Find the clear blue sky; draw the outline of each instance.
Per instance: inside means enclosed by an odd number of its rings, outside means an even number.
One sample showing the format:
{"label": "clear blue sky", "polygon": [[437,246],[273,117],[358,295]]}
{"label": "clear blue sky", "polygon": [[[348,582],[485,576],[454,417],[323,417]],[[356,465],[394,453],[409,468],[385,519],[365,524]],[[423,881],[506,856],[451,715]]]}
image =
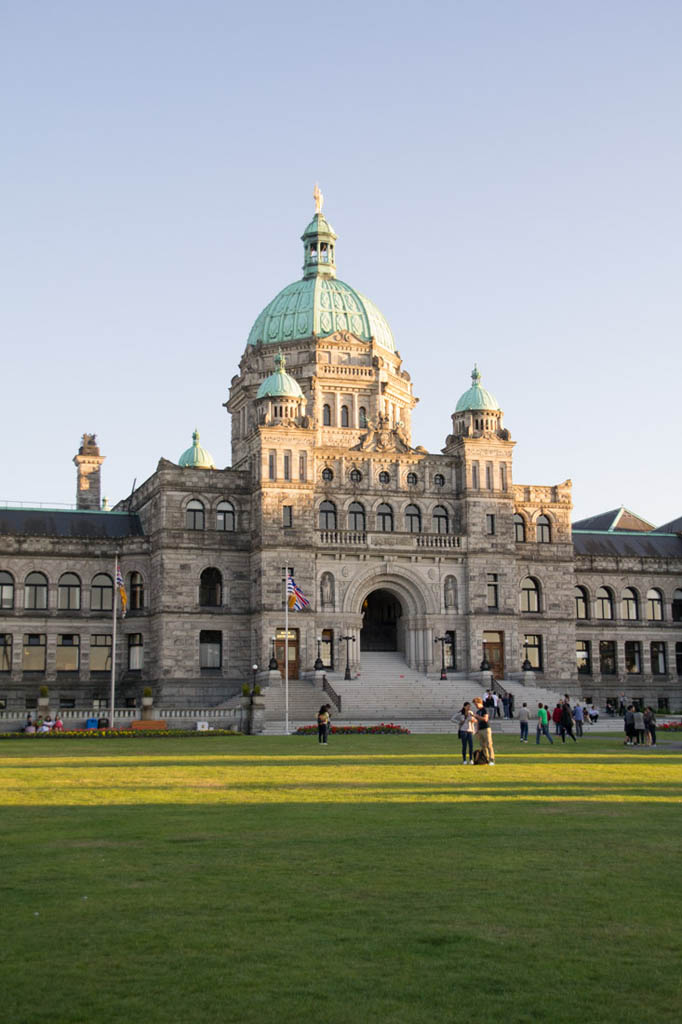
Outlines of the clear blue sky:
{"label": "clear blue sky", "polygon": [[223,405],[253,320],[280,288],[301,276],[301,233],[312,212],[312,185],[318,180],[326,196],[325,211],[338,234],[338,275],[374,300],[386,315],[419,398],[412,441],[438,451],[450,429],[450,415],[476,360],[516,442],[514,476],[517,483],[553,483],[573,478],[576,518],[625,504],[658,525],[682,514],[680,461],[682,166],[680,122],[682,7],[677,0],[405,3],[281,4],[192,1],[1,0],[0,4],[1,210],[0,316],[3,460],[0,500],[74,502],[74,455],[83,431],[96,432],[104,455],[103,490],[113,503],[153,472],[161,455],[176,461],[197,425],[218,466],[229,465],[229,423]]}

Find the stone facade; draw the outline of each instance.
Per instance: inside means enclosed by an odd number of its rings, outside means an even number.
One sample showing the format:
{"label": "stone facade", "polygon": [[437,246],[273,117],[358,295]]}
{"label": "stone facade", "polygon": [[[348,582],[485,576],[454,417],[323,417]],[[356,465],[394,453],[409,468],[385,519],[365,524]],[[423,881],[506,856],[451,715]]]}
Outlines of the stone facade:
{"label": "stone facade", "polygon": [[[362,296],[336,280],[332,230],[318,219],[305,231],[305,285],[317,303],[316,274],[330,286],[319,291],[320,308],[304,309],[301,289],[285,289],[256,322],[225,403],[231,422],[232,468],[214,469],[207,453],[203,465],[178,465],[161,459],[155,473],[112,511],[99,511],[101,457],[93,435],[84,435],[77,462],[79,512],[49,514],[0,509],[0,699],[9,708],[24,708],[44,682],[64,705],[108,699],[109,673],[101,648],[112,631],[111,595],[116,553],[128,591],[128,614],[118,621],[116,653],[119,702],[138,703],[144,685],[153,687],[156,706],[205,706],[223,703],[275,657],[283,664],[284,571],[287,566],[310,603],[306,611],[289,613],[291,677],[311,675],[318,650],[329,673],[345,669],[348,641],[353,675],[361,673],[363,650],[398,650],[414,672],[438,673],[443,653],[450,673],[476,674],[485,656],[500,679],[517,676],[528,658],[540,681],[601,702],[620,693],[676,708],[682,704],[682,521],[656,532],[632,514],[616,529],[571,529],[571,482],[542,486],[518,484],[513,479],[513,443],[501,411],[474,371],[473,386],[459,401],[441,453],[412,446],[411,414],[417,400],[386,323]],[[622,594],[629,587],[636,593],[637,617],[623,618]],[[326,334],[298,331],[305,324],[331,327]],[[606,618],[602,587],[612,595],[612,616]],[[267,381],[288,380],[281,393]],[[584,587],[584,610],[575,587]],[[380,341],[366,333],[373,323]],[[660,607],[647,594],[660,593]]]}

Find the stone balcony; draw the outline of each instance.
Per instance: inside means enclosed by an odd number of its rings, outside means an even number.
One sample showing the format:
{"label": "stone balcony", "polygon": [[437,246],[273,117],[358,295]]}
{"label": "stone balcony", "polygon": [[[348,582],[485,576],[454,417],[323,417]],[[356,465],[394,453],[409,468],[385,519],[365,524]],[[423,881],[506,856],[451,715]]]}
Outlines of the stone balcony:
{"label": "stone balcony", "polygon": [[459,549],[462,545],[462,538],[458,535],[398,532],[336,530],[319,530],[316,535],[318,547],[331,547],[369,548],[383,550],[400,548],[409,550],[430,549]]}

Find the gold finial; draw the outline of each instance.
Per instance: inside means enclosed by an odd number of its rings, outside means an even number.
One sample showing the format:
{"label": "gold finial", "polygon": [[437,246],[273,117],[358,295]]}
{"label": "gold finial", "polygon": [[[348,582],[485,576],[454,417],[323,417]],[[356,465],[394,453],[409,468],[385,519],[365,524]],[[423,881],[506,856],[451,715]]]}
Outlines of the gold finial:
{"label": "gold finial", "polygon": [[314,189],[313,196],[315,203],[315,209],[317,214],[321,214],[324,198],[318,184],[316,182]]}

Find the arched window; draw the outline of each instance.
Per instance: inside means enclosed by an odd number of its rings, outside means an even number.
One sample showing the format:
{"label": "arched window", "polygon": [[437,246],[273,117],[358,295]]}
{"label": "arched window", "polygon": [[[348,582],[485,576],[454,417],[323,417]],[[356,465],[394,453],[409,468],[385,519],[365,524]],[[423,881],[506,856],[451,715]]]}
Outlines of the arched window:
{"label": "arched window", "polygon": [[9,572],[3,571],[0,574],[0,609],[12,609],[14,606],[14,580],[12,576]]}
{"label": "arched window", "polygon": [[412,533],[421,533],[421,512],[417,505],[411,504],[405,508],[405,517],[407,532]]}
{"label": "arched window", "polygon": [[235,529],[235,512],[234,507],[230,501],[222,501],[217,505],[216,512],[216,527],[218,531],[233,532]]}
{"label": "arched window", "polygon": [[355,484],[361,483],[362,478],[362,473],[355,467],[349,474],[350,481]]}
{"label": "arched window", "polygon": [[393,532],[393,511],[390,505],[383,503],[377,507],[377,525],[380,532]]}
{"label": "arched window", "polygon": [[323,404],[323,426],[331,426],[331,407],[327,404]]}
{"label": "arched window", "polygon": [[672,621],[677,622],[682,622],[682,589],[678,588],[673,591],[672,600]]}
{"label": "arched window", "polygon": [[551,529],[549,520],[546,516],[542,515],[538,517],[536,527],[536,538],[538,543],[550,543],[551,539]]}
{"label": "arched window", "polygon": [[581,586],[576,586],[574,589],[575,603],[575,618],[584,620],[589,618],[589,603],[588,594],[585,588]]}
{"label": "arched window", "polygon": [[647,595],[647,619],[651,621],[662,621],[663,617],[663,600],[661,592],[654,588],[648,590]]}
{"label": "arched window", "polygon": [[81,582],[79,577],[74,573],[69,572],[62,575],[59,580],[58,585],[58,610],[78,610],[81,606]]}
{"label": "arched window", "polygon": [[364,532],[365,530],[365,510],[362,504],[358,502],[354,502],[350,504],[348,511],[348,524],[350,530]]}
{"label": "arched window", "polygon": [[605,587],[601,587],[596,591],[595,598],[595,617],[598,619],[609,620],[613,619],[613,600],[611,592]]}
{"label": "arched window", "polygon": [[412,472],[408,472],[406,479],[408,486],[413,486],[417,485],[418,481],[417,473]]}
{"label": "arched window", "polygon": [[443,487],[445,483],[445,477],[441,474],[435,474],[433,480],[434,486],[439,487]]}
{"label": "arched window", "polygon": [[319,509],[319,528],[322,530],[336,530],[336,507],[333,502],[326,500],[321,503]]}
{"label": "arched window", "polygon": [[636,592],[631,588],[626,588],[623,592],[621,600],[621,618],[628,620],[635,620],[639,619],[638,601]]}
{"label": "arched window", "polygon": [[332,482],[334,474],[332,470],[328,467],[323,470],[321,475],[322,479],[326,482]]}
{"label": "arched window", "polygon": [[381,471],[378,476],[378,479],[381,484],[386,484],[390,483],[390,474],[385,471]]}
{"label": "arched window", "polygon": [[129,582],[128,586],[129,606],[131,611],[143,610],[144,606],[144,587],[142,575],[138,571],[134,571],[129,574],[128,580]]}
{"label": "arched window", "polygon": [[186,511],[186,526],[187,530],[204,531],[204,520],[205,516],[203,503],[197,499],[193,499],[187,504]]}
{"label": "arched window", "polygon": [[222,604],[222,574],[217,568],[211,567],[202,571],[200,578],[199,597],[199,604],[203,607],[220,607]]}
{"label": "arched window", "polygon": [[46,576],[40,572],[32,572],[27,575],[25,582],[25,587],[24,608],[32,610],[42,610],[47,609],[48,595],[48,582]]}
{"label": "arched window", "polygon": [[367,413],[366,408],[361,406],[358,411],[359,415],[359,428],[367,428]]}
{"label": "arched window", "polygon": [[539,593],[539,585],[537,581],[531,577],[527,577],[521,582],[520,603],[520,611],[527,613],[539,612],[540,608]]}
{"label": "arched window", "polygon": [[526,532],[525,521],[523,517],[518,513],[514,515],[513,520],[515,535],[515,541],[519,543],[525,542],[526,538]]}
{"label": "arched window", "polygon": [[440,534],[447,534],[449,531],[449,519],[447,510],[442,506],[437,506],[433,509],[432,520],[432,524],[433,532]]}
{"label": "arched window", "polygon": [[341,409],[341,426],[347,428],[349,425],[349,410],[347,406],[343,405]]}
{"label": "arched window", "polygon": [[113,583],[111,578],[108,574],[100,573],[94,576],[91,583],[91,610],[98,611],[111,611],[113,607]]}

